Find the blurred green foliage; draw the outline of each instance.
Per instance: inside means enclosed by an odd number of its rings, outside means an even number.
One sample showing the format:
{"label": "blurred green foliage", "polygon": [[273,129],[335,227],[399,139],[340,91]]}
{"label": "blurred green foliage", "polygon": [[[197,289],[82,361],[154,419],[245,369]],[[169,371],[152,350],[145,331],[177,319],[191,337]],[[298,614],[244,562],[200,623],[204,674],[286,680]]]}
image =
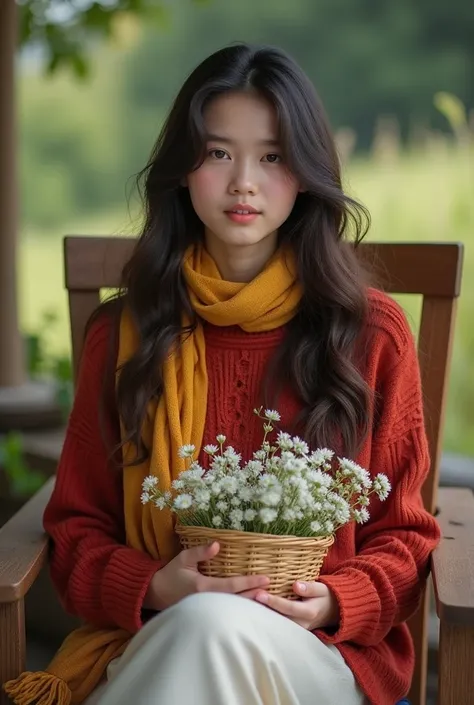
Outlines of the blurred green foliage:
{"label": "blurred green foliage", "polygon": [[[90,69],[88,50],[97,40],[109,39],[113,36],[118,18],[134,17],[159,26],[167,23],[170,11],[166,4],[157,0],[110,0],[106,2],[77,2],[77,0],[18,0],[19,8],[19,43],[21,47],[33,44],[41,44],[47,55],[47,72],[52,73],[61,67],[68,67],[78,78],[86,78]],[[200,3],[206,0],[192,0]]]}
{"label": "blurred green foliage", "polygon": [[31,496],[44,484],[46,477],[40,472],[29,467],[24,458],[23,445],[21,435],[17,433],[11,432],[0,439],[0,469],[3,474],[3,478],[6,483],[6,488],[10,497],[21,498],[27,498]]}
{"label": "blurred green foliage", "polygon": [[[277,44],[292,53],[310,75],[322,97],[335,128],[350,127],[357,137],[356,149],[369,148],[380,115],[395,115],[404,141],[423,128],[446,129],[446,121],[433,106],[433,96],[442,91],[454,94],[469,108],[474,106],[474,43],[467,27],[474,27],[474,3],[454,0],[448,6],[440,0],[414,2],[381,0],[378,4],[365,0],[260,0],[257,9],[253,0],[196,2],[192,0],[175,0],[173,4],[143,0],[123,0],[100,3],[66,1],[29,0],[20,6],[25,16],[22,44],[40,43],[46,49],[45,62],[53,61],[56,71],[51,81],[37,80],[37,54],[25,54],[21,102],[21,169],[24,223],[52,227],[66,222],[71,213],[91,212],[122,203],[126,188],[133,189],[130,177],[142,167],[170,103],[189,71],[208,53],[232,41],[240,40]],[[68,52],[81,51],[81,61],[90,61],[90,82],[76,84],[68,68]],[[51,6],[70,9],[72,19],[52,22]],[[152,23],[147,14],[158,7],[162,23]],[[96,38],[111,35],[107,51]]]}
{"label": "blurred green foliage", "polygon": [[72,407],[73,395],[73,378],[71,357],[67,354],[59,354],[51,345],[51,335],[59,323],[59,314],[53,310],[47,310],[42,312],[34,332],[29,332],[24,336],[25,342],[28,375],[32,379],[48,378],[54,380],[57,400],[62,412],[65,422]]}

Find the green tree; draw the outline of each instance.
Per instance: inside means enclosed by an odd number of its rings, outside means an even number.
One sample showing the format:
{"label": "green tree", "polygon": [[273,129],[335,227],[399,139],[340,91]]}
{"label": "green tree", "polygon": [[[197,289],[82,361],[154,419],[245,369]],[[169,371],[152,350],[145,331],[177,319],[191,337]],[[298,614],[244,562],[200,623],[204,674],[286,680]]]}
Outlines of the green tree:
{"label": "green tree", "polygon": [[[69,0],[17,0],[20,7],[20,25],[19,42],[21,47],[34,43],[39,43],[46,49],[48,57],[48,71],[52,72],[60,66],[69,66],[77,76],[83,77],[87,75],[89,67],[87,56],[87,50],[91,43],[113,35],[115,22],[118,16],[131,15],[151,23],[164,24],[168,15],[168,10],[160,0],[106,0],[105,2]],[[193,2],[203,2],[203,0],[193,0]]]}

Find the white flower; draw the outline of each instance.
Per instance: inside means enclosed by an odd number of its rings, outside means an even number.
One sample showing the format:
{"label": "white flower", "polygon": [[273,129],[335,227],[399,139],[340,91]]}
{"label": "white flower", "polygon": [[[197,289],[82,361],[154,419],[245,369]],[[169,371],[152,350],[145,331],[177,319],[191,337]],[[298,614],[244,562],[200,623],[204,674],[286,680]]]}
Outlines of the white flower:
{"label": "white flower", "polygon": [[298,458],[294,456],[291,458],[287,457],[283,463],[283,467],[286,472],[297,473],[301,472],[305,469],[306,465],[305,461],[301,458]]}
{"label": "white flower", "polygon": [[279,411],[267,409],[264,413],[265,418],[269,420],[270,421],[277,422],[281,420],[280,414],[277,412]]}
{"label": "white flower", "polygon": [[172,487],[177,490],[185,488],[184,487],[184,481],[181,479],[177,479],[172,482]]}
{"label": "white flower", "polygon": [[391,485],[389,480],[387,476],[380,472],[374,479],[373,484],[373,488],[375,492],[378,496],[381,501],[383,501],[387,498],[389,493],[391,490]]}
{"label": "white flower", "polygon": [[244,520],[249,522],[254,520],[257,515],[257,512],[253,509],[249,508],[244,511]]}
{"label": "white flower", "polygon": [[281,499],[281,492],[275,489],[262,493],[261,499],[263,504],[270,506],[277,506]]}
{"label": "white flower", "polygon": [[254,459],[257,461],[261,462],[265,461],[267,453],[266,455],[266,452],[264,450],[260,449],[253,454]]}
{"label": "white flower", "polygon": [[150,494],[149,496],[148,492],[143,492],[141,495],[141,503],[144,504],[148,503],[151,499]]}
{"label": "white flower", "polygon": [[353,513],[354,514],[354,518],[357,523],[363,523],[367,522],[370,516],[368,510],[364,507],[360,508],[362,509],[355,509]]}
{"label": "white flower", "polygon": [[175,498],[173,505],[176,510],[183,510],[187,509],[191,507],[193,503],[193,497],[189,494],[182,494]]}
{"label": "white flower", "polygon": [[293,438],[293,445],[295,453],[300,454],[298,455],[306,454],[309,452],[309,448],[306,442],[304,441],[300,438],[296,436],[296,437]]}
{"label": "white flower", "polygon": [[238,509],[233,509],[229,514],[229,518],[231,522],[233,525],[241,523],[244,517],[244,514],[242,510]]}
{"label": "white flower", "polygon": [[259,487],[263,490],[277,490],[281,491],[281,485],[277,477],[269,473],[265,473],[259,477]]}
{"label": "white flower", "polygon": [[184,458],[191,458],[194,456],[195,450],[195,446],[192,444],[186,444],[188,445],[183,445],[178,451],[178,453],[179,457]]}
{"label": "white flower", "polygon": [[296,518],[296,511],[292,508],[286,508],[283,513],[281,517],[285,520],[283,521],[293,522]]}
{"label": "white flower", "polygon": [[216,507],[218,510],[219,511],[223,513],[227,512],[228,508],[228,503],[222,500],[221,500],[216,503]]}
{"label": "white flower", "polygon": [[219,527],[223,524],[223,520],[221,516],[220,515],[216,515],[212,517],[212,522],[214,526]]}
{"label": "white flower", "polygon": [[241,500],[245,502],[250,502],[253,498],[254,493],[251,487],[245,486],[243,486],[238,489],[238,494]]}
{"label": "white flower", "polygon": [[333,451],[331,451],[326,448],[320,448],[310,454],[309,459],[311,464],[317,467],[328,464],[332,459],[334,455]]}
{"label": "white flower", "polygon": [[305,476],[308,481],[320,487],[324,487],[329,488],[333,482],[333,478],[327,473],[319,469],[311,469],[307,471]]}
{"label": "white flower", "polygon": [[278,514],[276,510],[274,509],[268,508],[266,507],[259,510],[259,516],[261,520],[264,524],[268,524],[275,520],[277,518]]}
{"label": "white flower", "polygon": [[185,481],[189,481],[198,480],[202,477],[204,473],[204,469],[196,463],[195,462],[189,469],[184,471],[180,473],[179,479]]}
{"label": "white flower", "polygon": [[310,523],[310,528],[313,533],[317,533],[322,531],[322,526],[319,521],[314,521]]}
{"label": "white flower", "polygon": [[216,437],[217,442],[221,445],[225,443],[226,439],[226,436],[221,434]]}
{"label": "white flower", "polygon": [[224,457],[233,465],[238,465],[241,459],[241,455],[237,453],[236,452],[232,446],[228,446],[225,451],[224,453]]}
{"label": "white flower", "polygon": [[225,471],[227,466],[227,460],[224,456],[218,455],[214,456],[211,465],[211,469],[214,471],[218,472]]}
{"label": "white flower", "polygon": [[237,507],[240,506],[241,501],[240,497],[236,496],[233,496],[230,501],[230,502],[233,507]]}
{"label": "white flower", "polygon": [[277,444],[281,450],[291,450],[293,447],[293,441],[289,433],[287,433],[280,431],[277,437]]}
{"label": "white flower", "polygon": [[263,466],[260,460],[250,460],[245,467],[245,468],[249,473],[250,475],[254,477],[258,477],[263,471]]}
{"label": "white flower", "polygon": [[195,493],[194,498],[197,504],[200,505],[207,505],[210,501],[211,497],[211,493],[206,489],[198,489]]}
{"label": "white flower", "polygon": [[333,504],[335,509],[335,513],[334,517],[336,522],[339,524],[344,524],[350,522],[350,506],[348,502],[342,498],[336,495],[333,500]]}
{"label": "white flower", "polygon": [[372,487],[372,483],[369,472],[353,461],[346,458],[338,458],[339,463],[343,476],[352,477],[354,482],[355,481],[359,482],[363,487],[368,488]]}
{"label": "white flower", "polygon": [[156,497],[154,500],[154,504],[158,509],[163,510],[166,506],[167,502],[165,497],[163,496],[159,496],[161,497]]}
{"label": "white flower", "polygon": [[271,473],[273,474],[277,474],[282,468],[282,464],[281,460],[278,456],[274,455],[274,456],[268,459],[266,463],[266,470]]}
{"label": "white flower", "polygon": [[217,446],[213,444],[209,444],[204,447],[204,452],[210,455],[213,455],[219,451],[218,446]]}
{"label": "white flower", "polygon": [[239,487],[237,478],[233,476],[224,476],[220,481],[220,486],[221,490],[231,495],[235,494],[238,491]]}
{"label": "white flower", "polygon": [[358,501],[360,505],[364,507],[368,506],[370,501],[368,496],[366,495],[361,495]]}
{"label": "white flower", "polygon": [[326,521],[324,525],[324,530],[328,536],[334,532],[334,524],[330,521]]}
{"label": "white flower", "polygon": [[216,496],[220,494],[221,490],[221,480],[213,480],[210,484],[210,490],[211,494]]}
{"label": "white flower", "polygon": [[144,492],[147,492],[151,490],[155,489],[158,483],[158,478],[150,475],[150,476],[145,477],[142,484],[142,488]]}

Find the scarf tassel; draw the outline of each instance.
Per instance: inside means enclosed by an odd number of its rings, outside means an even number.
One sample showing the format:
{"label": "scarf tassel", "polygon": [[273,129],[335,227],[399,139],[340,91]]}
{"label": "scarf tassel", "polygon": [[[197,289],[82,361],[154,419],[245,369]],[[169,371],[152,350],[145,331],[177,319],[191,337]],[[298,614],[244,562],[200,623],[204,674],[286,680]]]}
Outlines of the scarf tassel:
{"label": "scarf tassel", "polygon": [[71,691],[66,682],[55,675],[47,672],[24,672],[16,679],[8,681],[3,686],[4,690],[16,705],[70,705],[72,696]]}

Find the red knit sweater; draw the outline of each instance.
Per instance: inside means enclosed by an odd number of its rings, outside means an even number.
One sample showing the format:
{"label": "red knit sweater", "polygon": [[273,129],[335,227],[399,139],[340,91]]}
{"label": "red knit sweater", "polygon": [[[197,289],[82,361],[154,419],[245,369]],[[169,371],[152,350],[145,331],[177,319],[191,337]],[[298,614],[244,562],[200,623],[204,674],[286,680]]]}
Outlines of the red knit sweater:
{"label": "red knit sweater", "polygon": [[[423,509],[420,489],[429,467],[427,444],[424,430],[418,364],[412,335],[400,307],[383,294],[371,291],[364,375],[371,389],[377,393],[377,422],[371,409],[371,430],[357,461],[372,472],[383,471],[389,477],[393,489],[387,502],[371,501],[371,520],[365,525],[348,524],[340,530],[322,569],[321,580],[336,594],[340,609],[340,625],[336,632],[315,631],[323,641],[337,645],[372,705],[392,705],[408,692],[414,664],[413,646],[405,621],[417,608],[430,554],[440,538],[436,520]],[[121,473],[109,465],[100,430],[98,411],[111,325],[104,319],[93,324],[86,341],[76,393],[54,491],[44,517],[45,528],[53,540],[51,575],[66,610],[97,626],[121,627],[133,633],[142,627],[142,603],[152,576],[162,564],[125,544],[122,479]],[[252,412],[259,403],[260,383],[268,361],[286,332],[282,329],[260,334],[248,334],[237,328],[218,328],[208,325],[205,330],[209,385],[205,443],[211,443],[219,432],[248,459],[261,442],[261,423]],[[290,425],[300,407],[291,393],[285,393],[279,402],[283,428]],[[115,440],[119,439],[118,421],[113,405],[106,421]]]}

